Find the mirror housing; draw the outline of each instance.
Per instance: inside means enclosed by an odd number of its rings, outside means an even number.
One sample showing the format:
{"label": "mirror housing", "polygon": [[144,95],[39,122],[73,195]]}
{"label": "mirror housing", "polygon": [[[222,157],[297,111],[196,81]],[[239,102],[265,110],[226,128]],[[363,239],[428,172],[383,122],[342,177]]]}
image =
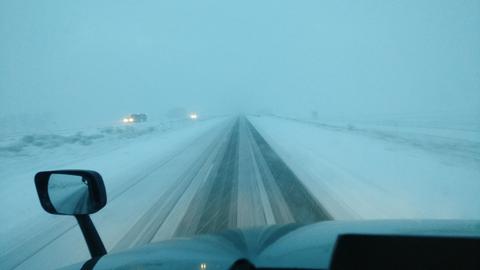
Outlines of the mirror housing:
{"label": "mirror housing", "polygon": [[71,215],[75,216],[84,237],[90,253],[93,259],[87,262],[91,270],[100,257],[106,254],[106,249],[98,233],[89,216],[103,208],[106,204],[107,200],[105,187],[101,175],[95,171],[85,170],[59,170],[55,171],[48,171],[38,172],[35,176],[35,183],[40,202],[44,210],[51,214],[60,215]]}
{"label": "mirror housing", "polygon": [[[49,213],[59,215],[79,215],[92,214],[103,208],[106,204],[107,200],[105,188],[101,175],[95,171],[81,170],[60,170],[56,171],[48,171],[40,172],[35,175],[35,184],[42,208]],[[74,207],[81,203],[83,207]]]}

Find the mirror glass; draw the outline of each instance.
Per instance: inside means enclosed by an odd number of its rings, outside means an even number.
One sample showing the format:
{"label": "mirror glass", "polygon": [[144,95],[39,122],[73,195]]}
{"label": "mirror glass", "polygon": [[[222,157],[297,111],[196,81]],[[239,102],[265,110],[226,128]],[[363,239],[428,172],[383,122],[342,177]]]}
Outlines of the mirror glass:
{"label": "mirror glass", "polygon": [[48,183],[48,193],[51,203],[58,213],[71,215],[84,214],[89,214],[95,210],[93,199],[91,196],[92,193],[87,180],[81,176],[64,174],[51,174]]}

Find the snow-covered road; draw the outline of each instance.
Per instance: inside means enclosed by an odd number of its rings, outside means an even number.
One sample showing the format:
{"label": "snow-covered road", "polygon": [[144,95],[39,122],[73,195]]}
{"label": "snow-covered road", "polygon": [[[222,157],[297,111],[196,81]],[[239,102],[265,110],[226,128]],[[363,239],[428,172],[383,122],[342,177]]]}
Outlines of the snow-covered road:
{"label": "snow-covered road", "polygon": [[317,200],[310,194],[296,177],[271,149],[246,118],[236,118],[229,121],[222,130],[206,148],[191,164],[185,164],[184,171],[170,187],[159,192],[156,200],[112,249],[118,250],[175,237],[218,232],[231,228],[242,228],[272,224],[284,224],[294,222],[313,222],[330,219],[330,215],[326,212]]}
{"label": "snow-covered road", "polygon": [[[272,224],[283,224],[295,222],[308,223],[331,219],[330,215],[272,149],[245,117],[234,117],[228,119],[207,121],[185,129],[198,129],[176,146],[181,148],[166,156],[162,151],[156,154],[152,151],[158,141],[152,136],[148,142],[139,142],[134,144],[137,149],[122,147],[106,154],[87,159],[80,163],[69,164],[68,167],[96,169],[104,175],[109,197],[108,206],[97,214],[93,215],[93,219],[109,251],[114,252],[174,237],[220,232],[230,228],[244,228]],[[40,223],[36,214],[29,219],[38,225],[39,234],[20,229],[9,232],[27,238],[20,244],[10,237],[10,242],[18,247],[6,250],[1,259],[5,268],[27,269],[44,268],[53,268],[88,258],[88,253],[74,220],[69,217],[51,217],[36,207],[35,211],[49,220]],[[122,177],[108,170],[104,163],[109,159],[117,166],[128,160],[136,164],[133,173],[121,168],[117,169],[129,176]],[[141,152],[148,155],[136,161],[131,158],[124,160],[114,156],[128,154],[138,158]],[[62,254],[54,260],[47,260],[53,254]],[[181,136],[184,129],[174,133]],[[159,134],[161,138],[170,134]],[[113,183],[111,176],[117,178]],[[33,201],[38,199],[32,194]],[[100,158],[104,162],[96,163]],[[140,160],[147,164],[138,164]],[[64,255],[65,250],[72,250]]]}
{"label": "snow-covered road", "polygon": [[[441,145],[440,150],[430,145],[410,143],[414,139],[406,140],[390,136],[380,136],[378,132],[347,128],[343,129],[275,117],[247,117],[219,118],[191,123],[163,132],[151,132],[131,139],[113,140],[70,149],[66,152],[51,150],[15,158],[8,157],[8,165],[2,173],[2,203],[9,206],[0,216],[1,224],[0,269],[51,269],[87,259],[89,254],[73,217],[47,215],[39,206],[33,184],[33,174],[38,170],[73,168],[98,170],[104,177],[108,198],[107,206],[92,217],[109,253],[170,238],[217,232],[230,228],[243,228],[268,224],[299,222],[306,223],[332,219],[381,218],[480,218],[480,204],[476,198],[480,188],[480,174],[478,142],[464,141],[472,146],[465,149],[465,144],[450,145],[452,151],[445,150],[448,140],[434,142]],[[82,151],[81,160],[75,151]]]}
{"label": "snow-covered road", "polygon": [[[2,153],[1,174],[3,188],[0,192],[2,203],[8,206],[0,214],[1,225],[0,230],[0,269],[51,269],[87,258],[89,255],[79,230],[72,217],[47,215],[40,207],[33,182],[33,175],[40,170],[66,169],[71,168],[96,170],[102,174],[107,189],[108,205],[99,213],[92,216],[109,251],[143,213],[149,208],[154,200],[180,177],[184,170],[212,141],[216,133],[223,129],[225,119],[218,118],[210,120],[182,124],[166,130],[160,129],[141,136],[114,138],[108,137],[104,140],[87,145],[67,145],[63,147],[51,149],[30,149],[13,157],[7,153]],[[72,250],[68,254],[64,254],[64,250]],[[59,256],[52,257],[52,254],[63,254]]]}

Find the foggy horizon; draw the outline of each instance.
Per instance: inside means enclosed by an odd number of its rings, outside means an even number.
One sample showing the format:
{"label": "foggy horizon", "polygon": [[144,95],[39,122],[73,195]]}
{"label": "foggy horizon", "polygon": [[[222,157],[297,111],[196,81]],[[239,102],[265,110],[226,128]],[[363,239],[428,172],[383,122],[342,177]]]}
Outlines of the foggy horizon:
{"label": "foggy horizon", "polygon": [[360,4],[350,1],[320,2],[315,1],[295,2],[275,1],[227,3],[221,1],[181,2],[84,1],[80,2],[44,1],[3,1],[0,5],[0,115],[7,118],[13,115],[49,115],[60,122],[99,119],[103,121],[116,120],[128,113],[143,112],[158,118],[176,106],[209,115],[266,112],[307,115],[313,110],[324,116],[359,116],[408,114],[419,115],[445,114],[480,115],[480,20],[477,13],[480,3],[475,1],[456,3],[449,1],[409,1],[398,3],[375,1]]}

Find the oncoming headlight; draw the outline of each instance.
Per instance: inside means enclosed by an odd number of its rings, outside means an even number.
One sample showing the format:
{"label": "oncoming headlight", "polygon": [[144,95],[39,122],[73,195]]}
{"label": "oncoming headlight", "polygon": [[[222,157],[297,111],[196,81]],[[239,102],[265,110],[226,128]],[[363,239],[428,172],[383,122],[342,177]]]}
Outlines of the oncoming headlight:
{"label": "oncoming headlight", "polygon": [[194,120],[198,118],[198,115],[196,113],[192,113],[189,115],[190,119]]}

